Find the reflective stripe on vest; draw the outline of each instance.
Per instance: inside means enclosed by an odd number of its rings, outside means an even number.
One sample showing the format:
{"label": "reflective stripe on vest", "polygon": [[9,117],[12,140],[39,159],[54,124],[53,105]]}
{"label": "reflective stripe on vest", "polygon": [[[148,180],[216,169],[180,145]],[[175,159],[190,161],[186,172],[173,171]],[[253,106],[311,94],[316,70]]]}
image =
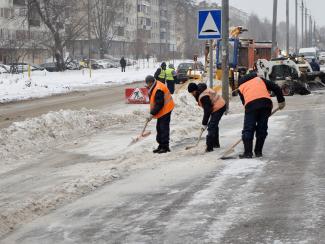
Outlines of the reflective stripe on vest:
{"label": "reflective stripe on vest", "polygon": [[158,114],[154,116],[154,118],[158,119],[167,114],[173,110],[175,106],[172,96],[169,91],[169,90],[166,85],[159,81],[155,81],[157,82],[151,94],[150,99],[150,108],[153,109],[155,105],[155,96],[157,91],[160,90],[164,93],[164,105],[162,109],[160,110]]}
{"label": "reflective stripe on vest", "polygon": [[203,107],[201,101],[201,99],[205,96],[209,96],[210,99],[213,107],[212,108],[212,112],[216,112],[225,106],[226,103],[225,102],[223,98],[219,95],[212,89],[210,88],[208,88],[202,92],[199,97],[198,103],[200,107]]}
{"label": "reflective stripe on vest", "polygon": [[166,71],[162,69],[161,70],[161,71],[158,77],[160,79],[161,79],[165,81],[166,77]]}
{"label": "reflective stripe on vest", "polygon": [[262,98],[266,98],[270,99],[271,96],[270,95],[268,91],[265,83],[261,78],[257,77],[254,78],[240,85],[239,89],[244,98],[245,102],[245,106],[249,103],[255,100]]}
{"label": "reflective stripe on vest", "polygon": [[166,71],[166,80],[169,81],[174,81],[174,79],[173,75],[174,69],[168,68]]}

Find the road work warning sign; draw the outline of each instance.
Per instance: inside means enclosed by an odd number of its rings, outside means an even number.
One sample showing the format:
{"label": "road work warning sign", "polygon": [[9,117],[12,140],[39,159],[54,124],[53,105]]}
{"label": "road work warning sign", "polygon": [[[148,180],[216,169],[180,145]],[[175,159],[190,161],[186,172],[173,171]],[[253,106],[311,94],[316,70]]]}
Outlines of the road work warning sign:
{"label": "road work warning sign", "polygon": [[148,90],[145,88],[126,88],[125,91],[125,95],[126,103],[131,104],[148,104],[149,102]]}

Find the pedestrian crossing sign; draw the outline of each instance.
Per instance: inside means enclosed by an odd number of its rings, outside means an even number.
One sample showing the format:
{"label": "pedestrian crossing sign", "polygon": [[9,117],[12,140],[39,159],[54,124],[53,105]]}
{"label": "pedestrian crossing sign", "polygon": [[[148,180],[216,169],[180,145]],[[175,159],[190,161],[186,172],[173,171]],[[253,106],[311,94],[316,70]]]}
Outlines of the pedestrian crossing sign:
{"label": "pedestrian crossing sign", "polygon": [[222,16],[222,11],[220,10],[200,10],[198,13],[198,39],[220,39],[222,35],[221,36]]}

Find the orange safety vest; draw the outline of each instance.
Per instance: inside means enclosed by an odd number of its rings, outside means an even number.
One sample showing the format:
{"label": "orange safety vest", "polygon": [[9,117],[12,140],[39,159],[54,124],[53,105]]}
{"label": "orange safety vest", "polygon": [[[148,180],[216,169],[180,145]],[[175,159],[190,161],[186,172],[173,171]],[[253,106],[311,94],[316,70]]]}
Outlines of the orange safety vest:
{"label": "orange safety vest", "polygon": [[164,105],[157,115],[153,116],[154,118],[158,119],[167,114],[173,110],[175,106],[173,99],[166,85],[159,81],[155,81],[157,82],[151,94],[150,99],[150,108],[153,109],[155,105],[155,96],[157,91],[160,90],[164,93]]}
{"label": "orange safety vest", "polygon": [[203,107],[201,102],[201,98],[205,96],[209,96],[213,106],[212,111],[213,112],[215,112],[219,110],[224,107],[226,103],[225,102],[223,98],[219,95],[212,89],[210,88],[208,88],[202,92],[199,97],[198,102],[199,106],[202,107]]}
{"label": "orange safety vest", "polygon": [[255,78],[248,81],[240,85],[239,89],[241,93],[244,97],[245,102],[245,106],[249,103],[255,100],[262,98],[266,98],[270,99],[271,98],[270,94],[267,89],[265,82],[260,78],[259,77],[255,77]]}

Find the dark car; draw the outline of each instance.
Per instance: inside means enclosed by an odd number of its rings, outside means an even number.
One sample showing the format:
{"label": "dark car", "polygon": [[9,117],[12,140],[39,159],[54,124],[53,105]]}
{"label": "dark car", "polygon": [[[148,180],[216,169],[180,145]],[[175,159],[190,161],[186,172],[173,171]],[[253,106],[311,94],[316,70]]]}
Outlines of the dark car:
{"label": "dark car", "polygon": [[49,72],[57,72],[59,71],[57,67],[56,63],[52,62],[53,63],[45,63],[40,66],[42,67],[48,71]]}
{"label": "dark car", "polygon": [[17,73],[15,74],[26,72],[28,71],[29,64],[30,65],[31,71],[43,70],[45,68],[40,67],[39,65],[26,63],[21,62],[19,63],[11,63],[9,64],[10,68],[9,72],[12,73]]}
{"label": "dark car", "polygon": [[200,62],[186,62],[188,63],[183,63],[179,64],[176,73],[177,71],[177,79],[179,83],[183,83],[187,81],[189,78],[188,73],[189,69],[196,70],[198,70],[204,72],[204,65]]}

